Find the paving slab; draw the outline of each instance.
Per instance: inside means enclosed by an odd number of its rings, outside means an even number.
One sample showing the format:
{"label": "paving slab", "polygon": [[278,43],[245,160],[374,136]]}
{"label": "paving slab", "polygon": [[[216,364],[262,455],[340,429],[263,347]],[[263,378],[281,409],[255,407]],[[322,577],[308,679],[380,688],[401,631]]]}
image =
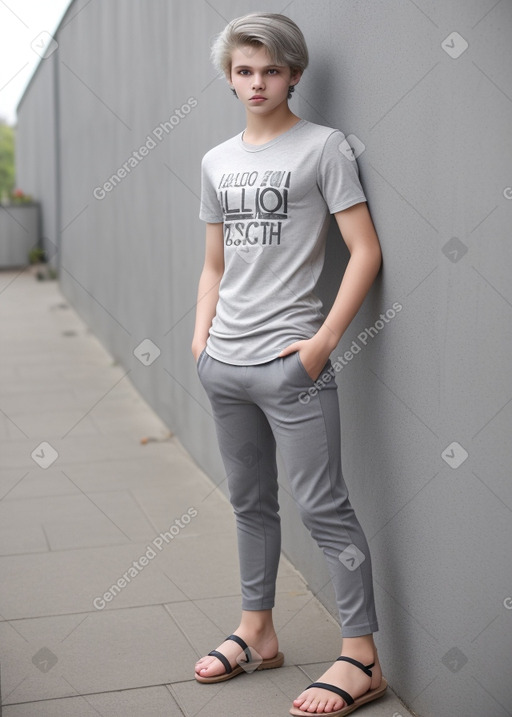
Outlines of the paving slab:
{"label": "paving slab", "polygon": [[26,703],[5,707],[2,713],[2,717],[99,717],[176,717],[182,717],[183,713],[168,689],[164,686],[110,692]]}
{"label": "paving slab", "polygon": [[3,663],[2,676],[2,688],[8,696],[7,702],[22,702],[164,684],[190,679],[190,667],[198,658],[162,604],[129,609],[21,620],[11,623],[0,623],[3,647],[11,658]]}
{"label": "paving slab", "polygon": [[[180,590],[174,570],[158,566],[161,554],[144,566],[138,562],[148,549],[148,542],[82,550],[54,551],[0,557],[0,572],[4,578],[0,582],[0,612],[4,619],[15,622],[25,617],[40,617],[93,612],[97,609],[106,610],[157,604],[187,599],[187,595]],[[134,570],[128,583],[103,607],[95,609],[94,600],[109,591],[130,569]],[[140,569],[133,567],[134,562],[140,565]],[[233,579],[232,591],[236,590]]]}

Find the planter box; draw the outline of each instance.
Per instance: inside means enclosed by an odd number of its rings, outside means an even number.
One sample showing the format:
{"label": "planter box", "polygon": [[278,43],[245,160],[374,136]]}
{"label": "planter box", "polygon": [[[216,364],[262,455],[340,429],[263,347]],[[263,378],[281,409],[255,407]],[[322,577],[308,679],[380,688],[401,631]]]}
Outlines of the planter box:
{"label": "planter box", "polygon": [[38,245],[40,224],[39,215],[39,204],[33,203],[22,205],[0,205],[0,268],[24,267],[29,265],[28,251]]}

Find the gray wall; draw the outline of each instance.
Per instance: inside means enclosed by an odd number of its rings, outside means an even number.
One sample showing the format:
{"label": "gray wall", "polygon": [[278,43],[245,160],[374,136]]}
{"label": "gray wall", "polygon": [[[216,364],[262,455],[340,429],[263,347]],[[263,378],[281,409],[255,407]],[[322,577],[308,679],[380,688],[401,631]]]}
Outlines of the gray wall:
{"label": "gray wall", "polygon": [[[512,493],[510,453],[512,314],[510,221],[512,210],[510,125],[512,120],[511,48],[512,8],[508,0],[434,2],[293,0],[285,10],[305,31],[313,60],[291,103],[297,114],[356,135],[366,148],[357,161],[384,254],[383,270],[335,354],[351,357],[339,372],[345,472],[352,499],[370,540],[381,629],[376,638],[387,678],[406,703],[424,717],[511,715],[510,659],[512,643]],[[192,3],[175,0],[89,2],[73,2],[57,34],[58,50],[41,64],[19,107],[18,184],[42,201],[47,237],[61,248],[59,262],[61,289],[127,372],[131,380],[222,490],[226,489],[207,399],[198,381],[190,352],[196,286],[202,263],[204,228],[198,219],[199,165],[204,151],[244,128],[243,110],[208,63],[209,41],[231,18],[255,9],[253,2],[220,0]],[[334,599],[320,553],[300,523],[283,477],[281,495],[285,551],[334,615]],[[186,102],[197,104],[103,200],[92,195],[146,140],[147,136]],[[320,291],[329,304],[348,258],[338,235],[332,231]],[[162,352],[150,366],[143,365],[132,352],[146,338]],[[58,97],[59,184],[54,141],[56,90]],[[469,43],[459,58],[460,38],[444,40],[455,30]],[[283,4],[263,1],[258,10],[282,11]],[[402,310],[380,319],[398,301]]]}

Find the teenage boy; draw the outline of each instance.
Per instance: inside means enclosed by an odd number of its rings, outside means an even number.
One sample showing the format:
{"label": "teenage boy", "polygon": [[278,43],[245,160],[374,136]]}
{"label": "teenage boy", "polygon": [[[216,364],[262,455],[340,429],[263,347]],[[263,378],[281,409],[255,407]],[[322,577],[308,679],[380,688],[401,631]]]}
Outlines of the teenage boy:
{"label": "teenage boy", "polygon": [[[301,518],[325,554],[335,592],[343,635],[341,655],[323,676],[295,699],[290,714],[339,717],[382,695],[386,690],[372,633],[378,631],[369,546],[351,505],[341,469],[339,412],[336,382],[332,372],[308,394],[309,402],[299,400],[331,366],[329,357],[360,307],[381,266],[381,250],[359,179],[356,163],[347,151],[342,132],[298,118],[287,103],[309,60],[306,44],[300,29],[284,15],[257,13],[232,20],[215,42],[211,56],[246,109],[246,130],[209,151],[202,160],[201,218],[207,223],[204,267],[199,282],[196,322],[192,349],[201,381],[210,399],[236,520],[242,592],[242,617],[238,628],[217,648],[195,663],[195,678],[202,683],[225,681],[249,669],[244,663],[253,661],[258,670],[282,666],[283,662],[272,619],[280,546],[276,443],[280,450]],[[333,305],[326,318],[314,290],[324,263],[325,238],[332,213],[351,255]]]}

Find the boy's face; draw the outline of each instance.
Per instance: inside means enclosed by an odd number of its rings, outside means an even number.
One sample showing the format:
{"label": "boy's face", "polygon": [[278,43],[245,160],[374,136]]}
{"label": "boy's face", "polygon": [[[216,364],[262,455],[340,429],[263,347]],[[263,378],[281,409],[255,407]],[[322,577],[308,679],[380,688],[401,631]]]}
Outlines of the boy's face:
{"label": "boy's face", "polygon": [[231,74],[229,83],[248,111],[255,114],[266,114],[287,101],[289,86],[297,83],[301,75],[300,71],[293,74],[288,66],[272,64],[267,52],[266,48],[244,45],[235,49],[232,54]]}

